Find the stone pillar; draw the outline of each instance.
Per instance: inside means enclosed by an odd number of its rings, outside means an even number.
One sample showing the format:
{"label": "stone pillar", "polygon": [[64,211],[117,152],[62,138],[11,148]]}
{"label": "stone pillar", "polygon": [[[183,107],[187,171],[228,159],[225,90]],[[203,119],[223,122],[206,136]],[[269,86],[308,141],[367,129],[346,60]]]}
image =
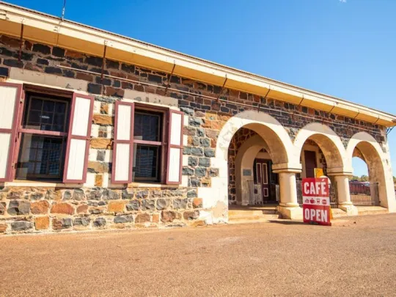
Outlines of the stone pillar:
{"label": "stone pillar", "polygon": [[348,215],[357,215],[358,211],[351,201],[350,194],[349,180],[348,175],[334,175],[335,180],[337,189],[338,201],[339,208],[347,212]]}
{"label": "stone pillar", "polygon": [[279,174],[280,196],[280,206],[289,207],[298,207],[299,205],[297,201],[297,193],[296,180],[296,176],[294,172],[280,172]]}
{"label": "stone pillar", "polygon": [[278,208],[278,212],[281,214],[282,218],[300,220],[303,218],[303,213],[302,209],[299,205],[297,199],[296,174],[296,173],[301,171],[293,169],[287,170],[289,169],[284,169],[280,170],[273,171],[279,174],[280,198],[280,202]]}

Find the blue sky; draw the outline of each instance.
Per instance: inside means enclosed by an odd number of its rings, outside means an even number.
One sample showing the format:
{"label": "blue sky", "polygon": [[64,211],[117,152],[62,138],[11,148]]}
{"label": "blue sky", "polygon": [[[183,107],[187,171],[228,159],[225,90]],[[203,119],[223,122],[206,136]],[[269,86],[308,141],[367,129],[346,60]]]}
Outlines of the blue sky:
{"label": "blue sky", "polygon": [[[327,94],[396,114],[395,96],[392,87],[396,85],[396,23],[395,19],[396,7],[396,0],[199,0],[118,0],[109,1],[67,0],[66,11],[66,18],[72,20],[152,43],[185,53]],[[61,16],[63,0],[14,0],[9,2],[55,15]],[[392,154],[394,176],[396,173],[396,129],[390,134],[389,143]],[[355,174],[366,174],[367,169],[364,162],[354,162]]]}

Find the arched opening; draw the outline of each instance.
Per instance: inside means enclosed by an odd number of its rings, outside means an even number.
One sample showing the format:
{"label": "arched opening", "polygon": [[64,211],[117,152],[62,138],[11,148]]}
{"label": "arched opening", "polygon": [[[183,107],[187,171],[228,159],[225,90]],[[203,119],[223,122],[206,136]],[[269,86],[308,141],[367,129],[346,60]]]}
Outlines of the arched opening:
{"label": "arched opening", "polygon": [[[238,200],[242,204],[243,198],[237,199],[237,188],[242,189],[242,185],[236,186],[236,171],[245,176],[240,165],[245,158],[240,157],[241,161],[238,164],[238,169],[236,169],[236,156],[238,152],[233,152],[234,161],[231,161],[234,178],[232,176],[233,185],[229,186],[230,174],[229,165],[230,161],[228,156],[231,143],[231,150],[238,148],[238,146],[232,146],[232,139],[239,129],[244,128],[252,131],[258,135],[265,143],[260,149],[267,147],[266,151],[272,162],[272,171],[279,172],[280,182],[284,191],[280,190],[280,200],[285,201],[285,206],[292,208],[296,207],[295,198],[295,181],[293,173],[286,175],[291,170],[298,171],[301,167],[299,163],[295,162],[295,157],[293,144],[288,133],[278,121],[270,115],[254,110],[246,110],[228,119],[222,128],[217,139],[215,156],[211,161],[211,165],[219,169],[219,176],[211,179],[212,187],[210,191],[205,188],[198,188],[198,197],[205,198],[204,207],[212,210],[212,221],[216,223],[228,221],[229,199],[230,192],[236,198],[231,198],[235,205]],[[286,209],[286,217],[290,217],[296,213],[294,210]],[[253,164],[250,172],[246,171],[245,174],[254,180],[253,169]],[[244,154],[246,157],[256,154],[250,150],[246,150]]]}
{"label": "arched opening", "polygon": [[[359,132],[352,137],[348,143],[347,152],[351,165],[353,157],[358,157],[362,159],[366,162],[368,169],[368,185],[370,189],[369,202],[372,205],[379,205],[393,210],[395,206],[393,179],[391,170],[389,165],[389,159],[377,141],[372,136],[365,132]],[[355,195],[351,190],[351,196]]]}
{"label": "arched opening", "polygon": [[370,181],[370,175],[368,166],[364,155],[357,146],[355,147],[353,152],[352,165],[353,171],[353,175],[349,182],[350,194],[351,202],[356,206],[379,206],[379,201],[378,182],[371,179]]}
{"label": "arched opening", "polygon": [[299,131],[294,142],[297,153],[302,166],[302,170],[301,174],[297,175],[297,197],[300,204],[302,203],[302,197],[301,182],[303,178],[312,178],[320,176],[327,176],[330,180],[330,203],[334,208],[338,204],[336,183],[334,176],[341,173],[344,173],[344,167],[345,149],[340,139],[333,130],[326,126],[318,123],[313,123],[307,125]]}
{"label": "arched opening", "polygon": [[[223,128],[220,134],[219,139],[223,140],[228,138],[229,142],[222,145],[218,143],[217,151],[223,154],[226,158],[226,167],[228,180],[227,195],[229,205],[253,205],[269,203],[276,203],[279,199],[279,190],[277,176],[273,169],[282,166],[288,166],[290,158],[288,150],[292,151],[293,147],[289,136],[280,123],[269,115],[255,111],[247,111],[239,114],[230,119]],[[227,153],[224,154],[224,147],[227,143]]]}
{"label": "arched opening", "polygon": [[242,127],[234,135],[231,141],[228,154],[229,180],[229,205],[256,205],[277,204],[279,201],[279,189],[278,174],[272,171],[273,161],[271,156],[269,147],[263,138],[253,130]]}

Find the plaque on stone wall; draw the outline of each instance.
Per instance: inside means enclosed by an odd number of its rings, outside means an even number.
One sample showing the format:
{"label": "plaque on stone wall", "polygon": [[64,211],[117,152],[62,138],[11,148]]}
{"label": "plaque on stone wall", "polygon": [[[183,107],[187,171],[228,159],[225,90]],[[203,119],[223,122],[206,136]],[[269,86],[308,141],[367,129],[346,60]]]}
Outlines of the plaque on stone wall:
{"label": "plaque on stone wall", "polygon": [[243,169],[243,176],[251,176],[251,170],[249,169]]}

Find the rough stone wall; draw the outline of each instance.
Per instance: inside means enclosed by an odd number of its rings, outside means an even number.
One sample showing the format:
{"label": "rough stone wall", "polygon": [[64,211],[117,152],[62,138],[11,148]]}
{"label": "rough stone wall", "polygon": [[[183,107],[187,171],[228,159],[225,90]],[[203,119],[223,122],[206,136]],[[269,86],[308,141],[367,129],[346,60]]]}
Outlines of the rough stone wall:
{"label": "rough stone wall", "polygon": [[69,230],[89,230],[94,229],[151,227],[164,225],[169,226],[199,225],[204,223],[198,220],[199,210],[202,206],[202,200],[197,198],[195,191],[188,191],[184,189],[154,189],[146,188],[115,190],[99,188],[83,189],[63,189],[24,187],[5,188],[0,191],[0,232],[4,233],[27,232],[43,232]]}
{"label": "rough stone wall", "polygon": [[[84,82],[86,87],[80,90],[95,95],[95,105],[88,171],[94,177],[92,188],[56,189],[9,187],[3,188],[0,203],[1,232],[12,232],[41,230],[40,224],[44,224],[48,221],[48,230],[59,230],[64,221],[67,230],[80,228],[82,218],[90,219],[87,228],[109,228],[117,226],[131,226],[160,224],[183,224],[194,221],[201,209],[202,201],[197,195],[197,187],[211,187],[211,177],[219,176],[218,168],[211,167],[211,158],[215,157],[215,150],[218,135],[222,127],[229,118],[242,111],[252,109],[267,113],[277,119],[285,128],[293,140],[300,128],[311,122],[323,122],[335,131],[346,144],[349,138],[357,132],[365,131],[372,135],[380,142],[385,141],[384,128],[370,123],[283,102],[273,99],[225,88],[148,69],[116,61],[106,60],[103,73],[112,76],[101,79],[102,65],[102,58],[56,47],[24,40],[22,46],[21,59],[18,59],[20,43],[19,39],[1,35],[0,40],[0,79],[7,80],[10,76],[12,69],[23,69]],[[188,117],[188,124],[184,126],[183,132],[187,139],[187,144],[184,148],[183,171],[183,179],[187,180],[184,186],[173,188],[140,189],[136,188],[113,189],[109,188],[108,179],[111,172],[111,162],[109,157],[112,149],[114,110],[114,101],[122,99],[129,90],[150,94],[154,94],[177,99],[178,106]],[[42,203],[44,209],[35,214],[36,203]],[[148,192],[144,197],[137,196],[141,192]],[[137,210],[127,205],[136,205],[140,205]],[[146,101],[143,96],[138,98],[128,98]],[[81,198],[76,193],[83,193]],[[100,208],[103,212],[95,213]],[[167,85],[170,89],[165,93]]]}

